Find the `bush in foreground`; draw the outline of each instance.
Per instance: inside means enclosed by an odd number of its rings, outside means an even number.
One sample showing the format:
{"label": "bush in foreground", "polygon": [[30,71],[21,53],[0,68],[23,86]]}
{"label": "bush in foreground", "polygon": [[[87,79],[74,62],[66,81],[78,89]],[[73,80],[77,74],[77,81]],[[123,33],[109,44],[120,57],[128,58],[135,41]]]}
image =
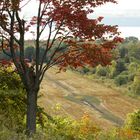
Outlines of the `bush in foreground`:
{"label": "bush in foreground", "polygon": [[[128,118],[131,118],[127,120],[126,127],[124,128],[116,128],[107,132],[102,131],[90,118],[88,114],[85,113],[81,119],[77,121],[67,117],[56,116],[51,119],[45,114],[41,108],[38,108],[37,123],[37,132],[32,138],[28,138],[25,134],[25,129],[24,131],[25,126],[26,102],[26,98],[21,82],[16,73],[9,75],[9,71],[5,72],[1,71],[1,80],[3,80],[3,84],[1,84],[0,91],[0,140],[133,140],[140,139],[139,126],[140,126],[139,117],[140,112],[139,111],[135,113]],[[5,76],[10,76],[10,79],[14,79],[15,82],[11,82],[14,80],[5,80]],[[14,84],[13,86],[12,83],[18,83],[19,88],[14,88]],[[5,88],[5,84],[6,86],[5,90],[3,90],[3,85]],[[132,127],[127,127],[127,126],[131,126]]]}
{"label": "bush in foreground", "polygon": [[128,114],[126,121],[125,127],[132,130],[136,131],[140,133],[140,109],[138,110],[135,111],[135,112]]}

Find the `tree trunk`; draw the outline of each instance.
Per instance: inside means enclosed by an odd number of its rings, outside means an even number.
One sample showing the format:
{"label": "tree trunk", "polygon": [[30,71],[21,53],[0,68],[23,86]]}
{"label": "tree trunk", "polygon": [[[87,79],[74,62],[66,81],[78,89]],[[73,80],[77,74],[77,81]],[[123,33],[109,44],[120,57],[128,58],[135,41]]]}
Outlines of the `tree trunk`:
{"label": "tree trunk", "polygon": [[33,90],[29,89],[31,90],[27,91],[27,117],[26,124],[27,134],[30,135],[31,135],[36,132],[36,119],[37,105],[37,95],[38,91]]}

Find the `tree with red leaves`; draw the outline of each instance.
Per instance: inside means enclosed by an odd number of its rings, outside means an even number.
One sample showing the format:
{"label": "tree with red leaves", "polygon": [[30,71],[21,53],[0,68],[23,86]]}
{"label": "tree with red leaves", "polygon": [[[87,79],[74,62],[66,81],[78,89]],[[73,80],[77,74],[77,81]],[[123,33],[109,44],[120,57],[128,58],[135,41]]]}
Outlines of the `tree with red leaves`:
{"label": "tree with red leaves", "polygon": [[[116,3],[116,0],[38,0],[34,1],[38,4],[37,15],[33,16],[31,19],[27,20],[21,17],[21,13],[24,7],[27,6],[30,1],[22,0],[0,0],[0,35],[1,43],[0,47],[3,52],[11,58],[11,61],[15,66],[18,72],[25,87],[27,94],[27,130],[30,134],[35,133],[36,129],[36,121],[37,99],[38,92],[43,78],[46,71],[51,67],[55,65],[59,66],[61,69],[65,69],[69,66],[74,68],[81,67],[87,65],[95,66],[99,64],[104,65],[110,64],[112,57],[111,52],[114,46],[122,40],[118,37],[119,33],[116,26],[105,25],[101,23],[103,17],[99,17],[95,19],[89,19],[87,15],[94,12],[93,10],[94,8],[109,2]],[[25,56],[25,35],[29,32],[33,32],[35,39],[35,50],[34,63],[29,65],[27,63]],[[47,35],[46,41],[43,45],[41,41],[42,34],[44,31]],[[42,44],[45,49],[42,56],[39,52],[42,46]],[[18,49],[19,53],[17,56],[16,49]],[[45,61],[47,55],[47,63],[44,63]],[[2,63],[6,64],[5,59]]]}

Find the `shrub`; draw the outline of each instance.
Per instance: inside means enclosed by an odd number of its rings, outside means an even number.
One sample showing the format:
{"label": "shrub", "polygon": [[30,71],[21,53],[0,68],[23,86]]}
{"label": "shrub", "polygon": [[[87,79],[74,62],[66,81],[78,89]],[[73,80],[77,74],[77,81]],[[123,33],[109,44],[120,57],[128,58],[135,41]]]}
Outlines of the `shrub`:
{"label": "shrub", "polygon": [[128,80],[128,76],[126,75],[119,75],[113,80],[115,80],[115,84],[118,86],[120,86],[126,84],[127,84]]}
{"label": "shrub", "polygon": [[13,67],[0,67],[0,114],[3,114],[1,115],[0,116],[0,124],[9,129],[13,128],[13,129],[23,130],[24,126],[24,119],[26,112],[26,105],[25,92],[23,88],[23,85],[18,74],[11,68]]}
{"label": "shrub", "polygon": [[[13,70],[11,67],[3,68],[1,66],[0,71],[0,124],[9,129],[13,129],[17,131],[23,131],[25,128],[25,120],[27,104],[26,103],[26,92],[19,76],[16,72],[13,72]],[[38,106],[37,115],[37,124],[39,124],[39,126],[43,126],[43,118],[44,120],[43,114],[43,110],[39,107]]]}
{"label": "shrub", "polygon": [[134,112],[127,115],[127,118],[125,123],[125,127],[133,130],[136,131],[140,132],[140,109],[138,110],[137,110]]}
{"label": "shrub", "polygon": [[133,84],[132,84],[130,88],[131,88],[131,92],[136,95],[140,95],[140,75],[135,75]]}
{"label": "shrub", "polygon": [[139,140],[140,136],[140,134],[134,133],[136,132],[130,129],[124,128],[115,128],[113,129],[112,129],[106,132],[101,133],[98,137],[98,140]]}
{"label": "shrub", "polygon": [[0,118],[0,124],[9,129],[15,129],[17,131],[23,131],[23,130],[25,126],[24,120],[25,118],[26,110],[26,106],[25,93],[24,95],[22,91],[15,90],[3,91],[1,89],[0,94],[0,115],[1,113]]}
{"label": "shrub", "polygon": [[96,68],[93,68],[91,72],[93,74],[97,73],[96,72]]}
{"label": "shrub", "polygon": [[128,67],[128,71],[132,73],[137,73],[135,72],[139,71],[140,67],[139,63],[135,62],[131,62]]}
{"label": "shrub", "polygon": [[91,75],[96,73],[96,67],[89,67],[89,71],[88,74]]}
{"label": "shrub", "polygon": [[122,76],[127,77],[128,81],[127,82],[135,81],[134,80],[134,78],[135,74],[131,72],[127,71],[123,71],[120,75],[124,75]]}
{"label": "shrub", "polygon": [[100,64],[96,69],[96,74],[99,76],[106,76],[108,71],[107,72],[107,68],[106,67],[102,67]]}
{"label": "shrub", "polygon": [[46,126],[46,135],[48,135],[47,137],[51,138],[49,139],[52,140],[94,140],[96,136],[100,133],[100,129],[92,122],[87,114],[84,114],[82,118],[77,121],[72,119],[68,117],[62,117],[57,115],[54,119],[55,123],[50,123],[50,121],[47,121]]}
{"label": "shrub", "polygon": [[23,85],[18,74],[14,71],[12,67],[8,67],[6,68],[0,67],[0,89],[3,90],[8,90],[8,89],[12,90],[22,88],[23,90]]}
{"label": "shrub", "polygon": [[89,69],[86,67],[85,66],[82,70],[82,73],[85,74],[89,72]]}
{"label": "shrub", "polygon": [[135,74],[132,73],[128,75],[128,80],[129,82],[134,81]]}

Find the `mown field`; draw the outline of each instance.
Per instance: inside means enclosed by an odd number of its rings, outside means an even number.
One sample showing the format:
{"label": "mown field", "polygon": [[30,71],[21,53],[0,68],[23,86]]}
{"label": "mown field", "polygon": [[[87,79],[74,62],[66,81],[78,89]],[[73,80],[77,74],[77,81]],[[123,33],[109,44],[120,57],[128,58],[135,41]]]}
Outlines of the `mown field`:
{"label": "mown field", "polygon": [[97,125],[101,126],[101,128],[106,129],[110,128],[114,126],[120,126],[123,124],[127,114],[132,112],[136,109],[140,108],[140,104],[139,100],[125,95],[125,92],[109,87],[106,86],[100,83],[99,83],[93,79],[92,80],[88,78],[74,72],[70,71],[65,72],[57,73],[58,70],[55,68],[51,68],[46,74],[42,84],[40,94],[42,95],[40,99],[39,98],[39,103],[45,110],[47,112],[51,115],[59,114],[62,115],[66,115],[71,117],[75,119],[81,118],[86,112],[90,117]]}

